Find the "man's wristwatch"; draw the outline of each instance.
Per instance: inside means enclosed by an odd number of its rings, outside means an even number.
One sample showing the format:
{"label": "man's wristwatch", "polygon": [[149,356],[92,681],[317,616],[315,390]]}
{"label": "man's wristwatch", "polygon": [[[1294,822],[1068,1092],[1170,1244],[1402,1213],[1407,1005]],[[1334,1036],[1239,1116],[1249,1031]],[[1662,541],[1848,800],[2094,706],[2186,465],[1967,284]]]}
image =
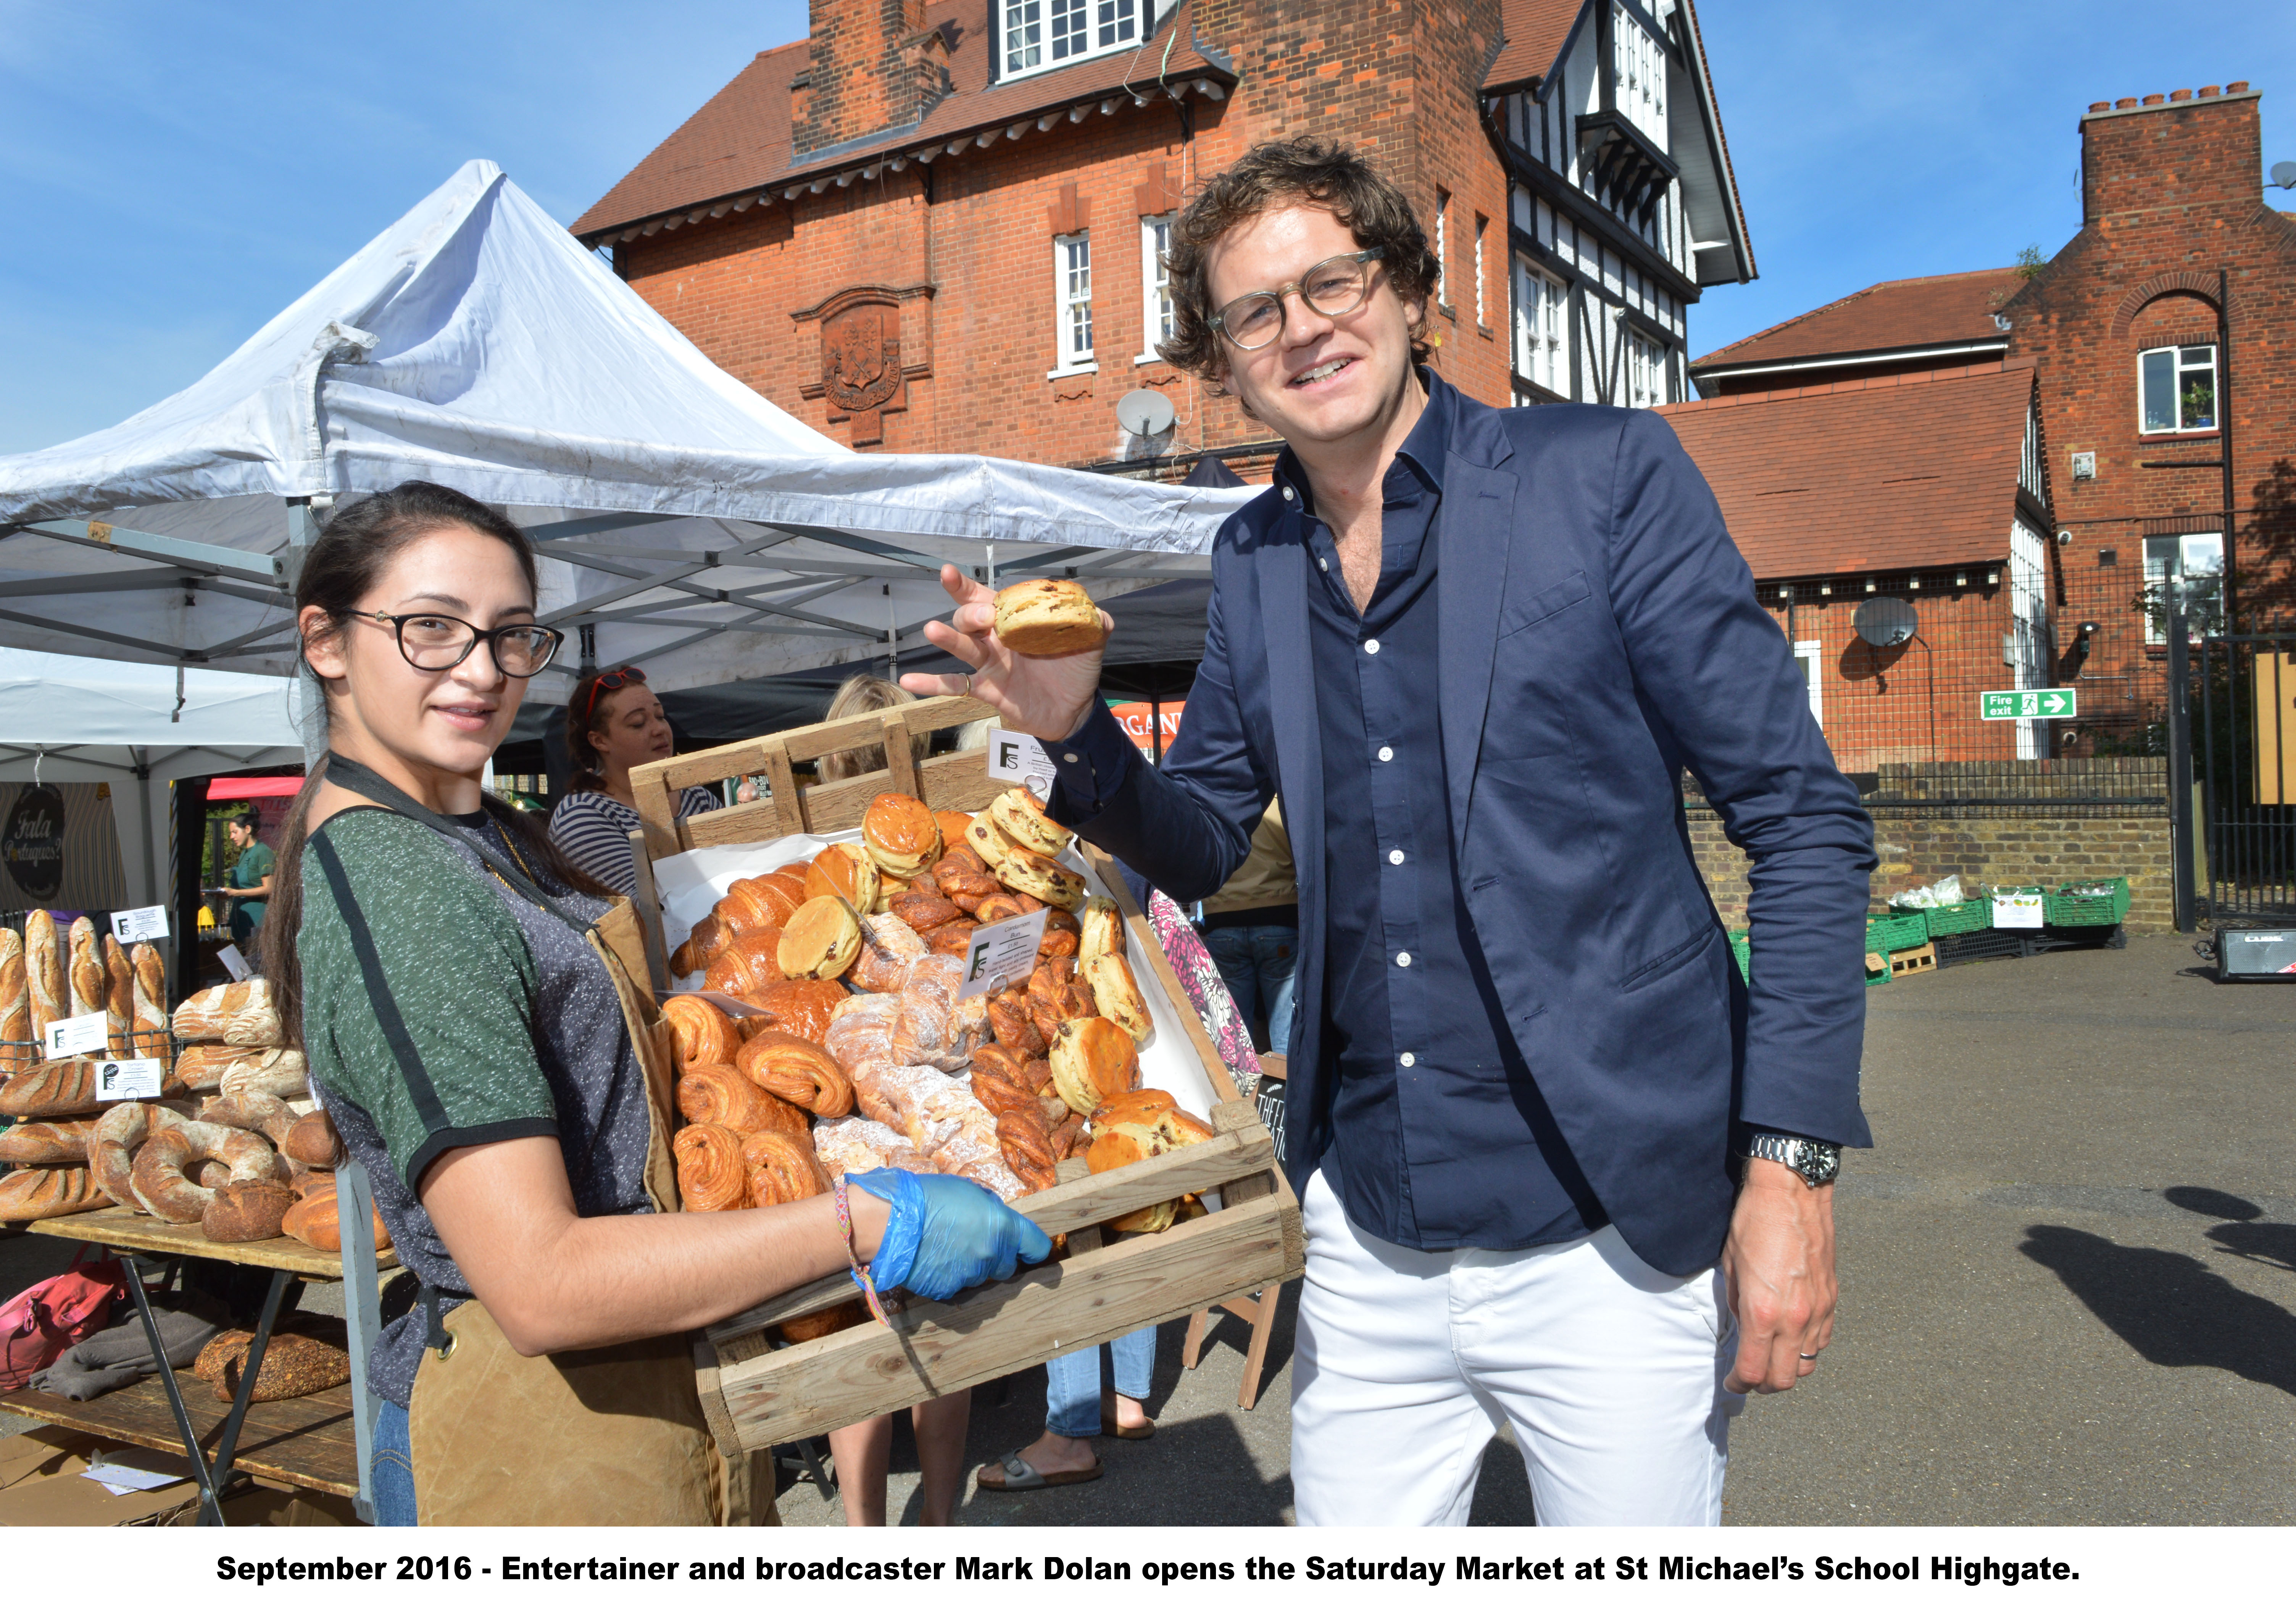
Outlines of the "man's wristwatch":
{"label": "man's wristwatch", "polygon": [[1841,1168],[1841,1150],[1835,1144],[1800,1137],[1767,1132],[1754,1132],[1749,1137],[1745,1154],[1750,1158],[1761,1158],[1777,1162],[1797,1172],[1811,1190],[1834,1182]]}

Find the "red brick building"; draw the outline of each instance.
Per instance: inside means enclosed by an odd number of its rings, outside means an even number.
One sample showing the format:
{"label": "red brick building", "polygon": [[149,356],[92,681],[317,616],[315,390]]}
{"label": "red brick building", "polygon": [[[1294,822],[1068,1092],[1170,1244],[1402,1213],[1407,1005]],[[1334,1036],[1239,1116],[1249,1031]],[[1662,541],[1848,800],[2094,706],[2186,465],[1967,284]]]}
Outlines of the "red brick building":
{"label": "red brick building", "polygon": [[[1437,366],[1458,387],[1493,404],[1567,398],[1652,405],[1686,395],[1687,313],[1706,284],[1751,278],[1755,269],[1690,0],[1485,0],[1379,8],[1250,0],[813,0],[808,38],[761,53],[573,226],[585,242],[611,249],[617,271],[721,365],[800,418],[861,447],[914,452],[967,451],[1171,477],[1217,454],[1250,476],[1273,452],[1267,431],[1153,355],[1167,312],[1156,246],[1190,188],[1260,138],[1302,131],[1337,136],[1367,151],[1413,197],[1441,251]],[[1144,439],[1119,426],[1116,401],[1142,387],[1167,394],[1175,424]]]}
{"label": "red brick building", "polygon": [[[2255,93],[2240,84],[2094,105],[2083,119],[2084,228],[2047,265],[1883,283],[1708,355],[1689,368],[1702,398],[1667,412],[1715,488],[1760,588],[1811,671],[1813,704],[1845,768],[1929,760],[2050,757],[2144,748],[2162,711],[2165,659],[2160,620],[2145,604],[2171,573],[2190,581],[2203,626],[2220,621],[2227,561],[2233,605],[2245,628],[2296,619],[2296,223],[2266,204]],[[1979,720],[1979,692],[2057,685],[2076,690],[2080,717],[2062,723]],[[1885,648],[1857,636],[1850,620],[1859,602],[1893,596],[1913,608],[1918,637]]]}

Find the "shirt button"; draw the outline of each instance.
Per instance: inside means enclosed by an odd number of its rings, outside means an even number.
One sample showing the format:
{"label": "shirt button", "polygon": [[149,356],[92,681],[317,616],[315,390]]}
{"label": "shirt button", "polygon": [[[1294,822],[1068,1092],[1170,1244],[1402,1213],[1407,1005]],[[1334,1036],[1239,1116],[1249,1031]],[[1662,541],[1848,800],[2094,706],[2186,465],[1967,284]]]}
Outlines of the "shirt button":
{"label": "shirt button", "polygon": [[1328,558],[1319,558],[1319,568],[1326,573],[1329,570],[1329,562]]}
{"label": "shirt button", "polygon": [[1292,488],[1288,485],[1283,487],[1282,491],[1283,497],[1287,501],[1294,500],[1296,497]]}
{"label": "shirt button", "polygon": [[1365,641],[1363,647],[1364,651],[1368,654],[1376,655],[1380,649],[1380,643],[1375,637]]}
{"label": "shirt button", "polygon": [[1395,963],[1400,967],[1407,968],[1411,964],[1412,956],[1406,951],[1398,953]]}
{"label": "shirt button", "polygon": [[1391,865],[1400,866],[1405,860],[1404,851],[1398,849],[1390,851],[1389,858]]}
{"label": "shirt button", "polygon": [[1063,753],[1064,761],[1073,764],[1079,761],[1078,755],[1073,752]]}
{"label": "shirt button", "polygon": [[1403,1052],[1398,1058],[1398,1063],[1405,1068],[1410,1068],[1415,1066],[1415,1057],[1414,1054],[1409,1052]]}
{"label": "shirt button", "polygon": [[1382,762],[1391,761],[1393,757],[1393,749],[1390,746],[1382,746],[1379,750],[1377,756],[1379,760]]}

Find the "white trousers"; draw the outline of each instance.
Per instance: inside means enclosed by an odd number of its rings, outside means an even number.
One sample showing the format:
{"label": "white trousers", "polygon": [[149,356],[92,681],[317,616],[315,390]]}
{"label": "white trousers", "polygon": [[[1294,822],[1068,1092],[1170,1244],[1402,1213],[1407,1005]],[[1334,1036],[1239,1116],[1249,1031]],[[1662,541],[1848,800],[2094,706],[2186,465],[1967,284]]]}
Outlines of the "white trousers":
{"label": "white trousers", "polygon": [[1719,1523],[1729,1422],[1745,1401],[1722,1386],[1736,1345],[1718,1269],[1684,1278],[1660,1274],[1632,1253],[1613,1227],[1568,1243],[1514,1252],[1421,1252],[1387,1243],[1355,1227],[1320,1172],[1311,1178],[1303,1208],[1308,1245],[1294,1358],[1292,1479],[1300,1525],[1458,1525],[1466,1523],[1484,1450],[1496,1429],[1511,1424],[1528,1467],[1538,1521],[1544,1525],[1710,1525]]}

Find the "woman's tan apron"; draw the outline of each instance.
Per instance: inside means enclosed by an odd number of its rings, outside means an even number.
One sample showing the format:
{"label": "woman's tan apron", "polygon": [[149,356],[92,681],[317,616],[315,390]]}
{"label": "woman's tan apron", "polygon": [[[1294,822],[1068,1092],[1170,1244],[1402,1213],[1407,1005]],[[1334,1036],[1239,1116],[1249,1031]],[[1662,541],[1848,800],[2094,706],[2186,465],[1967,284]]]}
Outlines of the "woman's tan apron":
{"label": "woman's tan apron", "polygon": [[[447,1347],[424,1349],[410,1401],[409,1442],[418,1514],[422,1525],[776,1525],[771,1453],[742,1454],[718,1391],[715,1350],[701,1337],[668,1336],[609,1348],[528,1358],[511,1346],[481,1301],[456,1306],[443,1322]],[[623,899],[587,934],[615,987],[647,1089],[650,1130],[644,1183],[656,1211],[676,1211],[678,1202],[669,1141],[674,1113],[668,1033],[643,983],[647,976],[633,907]]]}
{"label": "woman's tan apron", "polygon": [[[715,1350],[696,1333],[600,1349],[526,1358],[512,1347],[481,1301],[466,1300],[440,1318],[426,1289],[430,1331],[409,1401],[409,1447],[420,1525],[776,1525],[771,1452],[742,1453],[721,1395]],[[670,1034],[653,1000],[634,907],[624,898],[583,931],[613,984],[646,1089],[650,1128],[644,1184],[655,1212],[675,1212],[679,1205],[670,1141],[675,1116]],[[504,884],[573,926],[582,923],[539,889],[523,869],[504,866],[489,848],[367,770],[338,757],[328,761],[335,783],[470,847]]]}

